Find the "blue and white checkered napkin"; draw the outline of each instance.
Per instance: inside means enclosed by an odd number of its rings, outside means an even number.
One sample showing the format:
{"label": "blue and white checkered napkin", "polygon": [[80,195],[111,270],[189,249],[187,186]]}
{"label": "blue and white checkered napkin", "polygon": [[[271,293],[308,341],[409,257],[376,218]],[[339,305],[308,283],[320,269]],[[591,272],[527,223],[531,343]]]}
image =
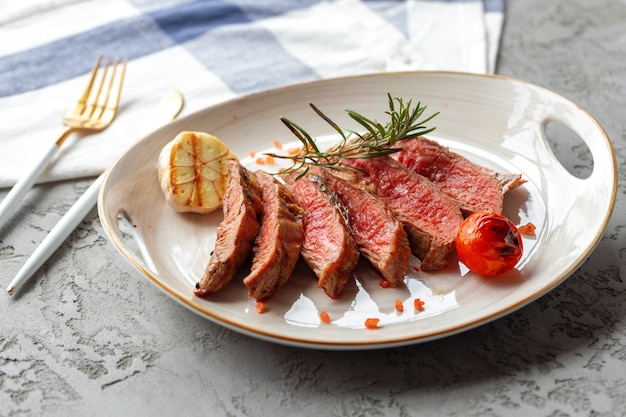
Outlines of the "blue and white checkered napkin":
{"label": "blue and white checkered napkin", "polygon": [[484,73],[494,72],[499,39],[504,13],[504,0],[276,0],[268,1],[246,0],[129,0],[91,1],[26,0],[0,3],[0,181],[0,187],[11,186],[28,169],[39,149],[55,140],[62,128],[60,119],[80,94],[97,55],[129,58],[129,63],[120,112],[113,125],[102,133],[81,138],[71,137],[39,182],[98,175],[124,151],[135,137],[137,129],[163,93],[172,88],[178,88],[186,98],[185,114],[236,96],[309,80],[375,72],[434,69]]}

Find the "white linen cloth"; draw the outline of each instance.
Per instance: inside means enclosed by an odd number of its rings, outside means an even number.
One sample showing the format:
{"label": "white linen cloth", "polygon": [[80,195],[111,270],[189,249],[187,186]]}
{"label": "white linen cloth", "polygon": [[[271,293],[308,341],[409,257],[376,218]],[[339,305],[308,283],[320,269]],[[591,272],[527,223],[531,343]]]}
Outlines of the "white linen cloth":
{"label": "white linen cloth", "polygon": [[237,96],[299,82],[349,75],[390,71],[443,70],[484,73],[494,72],[504,13],[504,0],[303,0],[299,1],[213,0],[184,1],[180,0],[23,0],[19,2],[0,2],[0,187],[12,186],[29,168],[35,159],[62,131],[61,119],[81,93],[97,56],[129,58],[129,62],[119,113],[112,125],[101,133],[86,136],[72,135],[38,182],[95,176],[104,171],[136,138],[137,130],[162,95],[171,88],[178,88],[186,98],[185,114]]}

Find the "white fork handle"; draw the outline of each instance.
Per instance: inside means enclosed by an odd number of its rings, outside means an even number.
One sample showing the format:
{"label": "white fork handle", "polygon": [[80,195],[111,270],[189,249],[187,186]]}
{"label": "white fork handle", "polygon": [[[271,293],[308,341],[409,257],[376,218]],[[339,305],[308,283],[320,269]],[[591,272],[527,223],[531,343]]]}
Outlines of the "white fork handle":
{"label": "white fork handle", "polygon": [[[8,294],[13,294],[29,279],[62,244],[97,204],[99,190],[105,176],[103,173],[91,185],[61,219],[53,228],[18,272],[7,288]],[[164,97],[148,118],[141,132],[140,138],[147,132],[168,122],[175,118],[182,108],[184,101],[182,95],[176,90],[171,90]]]}
{"label": "white fork handle", "polygon": [[41,158],[28,174],[22,177],[13,187],[0,204],[0,229],[9,218],[24,196],[32,187],[36,180],[48,165],[59,149],[58,143],[53,143],[46,151]]}

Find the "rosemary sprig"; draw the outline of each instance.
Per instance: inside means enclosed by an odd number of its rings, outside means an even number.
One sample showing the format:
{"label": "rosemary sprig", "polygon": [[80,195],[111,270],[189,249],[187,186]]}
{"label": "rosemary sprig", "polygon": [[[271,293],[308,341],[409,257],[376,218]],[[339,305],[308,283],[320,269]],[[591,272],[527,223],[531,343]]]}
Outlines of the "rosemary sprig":
{"label": "rosemary sprig", "polygon": [[429,128],[425,125],[440,113],[437,112],[420,121],[426,108],[418,102],[416,106],[412,106],[412,99],[404,103],[402,99],[393,97],[388,93],[388,100],[389,110],[385,112],[391,119],[384,125],[375,120],[370,119],[352,110],[346,110],[347,114],[366,130],[363,134],[353,130],[344,130],[340,127],[313,104],[310,103],[311,108],[340,135],[340,141],[330,149],[324,151],[320,150],[314,138],[296,123],[284,117],[280,119],[287,127],[303,144],[302,149],[295,155],[267,154],[275,158],[290,159],[293,165],[280,172],[287,173],[301,171],[299,177],[303,176],[308,170],[311,165],[342,169],[341,160],[348,158],[371,158],[388,155],[402,149],[392,147],[395,143],[419,135],[424,135],[432,132],[435,128]]}

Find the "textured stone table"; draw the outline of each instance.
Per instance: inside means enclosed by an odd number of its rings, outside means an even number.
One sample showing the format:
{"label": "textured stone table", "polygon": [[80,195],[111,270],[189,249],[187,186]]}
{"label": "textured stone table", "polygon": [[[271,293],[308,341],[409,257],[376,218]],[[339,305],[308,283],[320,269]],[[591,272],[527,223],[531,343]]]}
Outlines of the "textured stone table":
{"label": "textured stone table", "polygon": [[[280,346],[243,336],[207,321],[170,300],[132,268],[107,240],[94,210],[17,297],[0,296],[0,416],[31,415],[80,416],[140,415],[161,416],[181,415],[276,416],[311,415],[330,416],[529,416],[626,416],[626,192],[622,168],[615,211],[600,244],[585,263],[560,287],[515,313],[471,331],[432,342],[401,348],[353,352],[318,351]],[[626,166],[626,3],[622,0],[517,0],[509,1],[497,72],[541,85],[572,99],[596,116],[612,139],[620,168]],[[0,237],[0,271],[3,289],[36,246],[91,181],[77,181],[36,187],[25,203],[27,209]],[[588,171],[591,162],[565,141],[554,144],[558,152],[575,170]]]}

